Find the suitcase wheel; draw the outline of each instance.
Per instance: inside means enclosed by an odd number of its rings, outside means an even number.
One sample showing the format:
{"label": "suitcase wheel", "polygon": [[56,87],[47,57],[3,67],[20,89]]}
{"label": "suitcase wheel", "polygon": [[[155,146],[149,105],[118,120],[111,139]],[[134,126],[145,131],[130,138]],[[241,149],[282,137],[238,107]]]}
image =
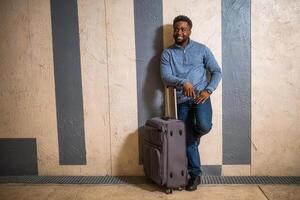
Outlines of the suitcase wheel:
{"label": "suitcase wheel", "polygon": [[181,191],[185,188],[182,187],[179,187],[178,190]]}
{"label": "suitcase wheel", "polygon": [[168,188],[165,190],[166,194],[172,194],[173,190],[172,188]]}

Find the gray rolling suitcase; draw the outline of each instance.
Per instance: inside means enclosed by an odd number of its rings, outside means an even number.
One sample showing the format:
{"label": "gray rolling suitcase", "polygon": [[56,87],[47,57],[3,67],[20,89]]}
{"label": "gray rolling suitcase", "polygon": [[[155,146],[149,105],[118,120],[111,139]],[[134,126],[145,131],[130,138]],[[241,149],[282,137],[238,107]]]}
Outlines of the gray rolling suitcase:
{"label": "gray rolling suitcase", "polygon": [[[143,159],[144,169],[145,175],[151,179],[155,183],[162,186],[166,189],[166,193],[172,193],[173,189],[177,189],[181,190],[187,183],[187,168],[186,145],[186,136],[184,123],[181,121],[173,118],[167,117],[157,117],[147,120],[144,128],[143,149]],[[167,99],[165,99],[166,104],[169,104]],[[176,111],[172,113],[176,113]],[[176,106],[176,100],[175,103]]]}

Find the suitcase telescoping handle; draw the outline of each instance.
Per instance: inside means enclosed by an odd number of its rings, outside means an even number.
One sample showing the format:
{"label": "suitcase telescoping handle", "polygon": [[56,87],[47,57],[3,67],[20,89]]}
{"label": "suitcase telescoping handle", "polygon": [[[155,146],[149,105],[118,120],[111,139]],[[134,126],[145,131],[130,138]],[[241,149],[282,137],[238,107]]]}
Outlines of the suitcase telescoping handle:
{"label": "suitcase telescoping handle", "polygon": [[161,118],[165,120],[174,119],[178,119],[177,112],[177,105],[176,92],[176,88],[172,86],[165,86],[165,90],[164,88],[165,94],[165,102],[164,100],[165,106],[165,112],[163,117]]}

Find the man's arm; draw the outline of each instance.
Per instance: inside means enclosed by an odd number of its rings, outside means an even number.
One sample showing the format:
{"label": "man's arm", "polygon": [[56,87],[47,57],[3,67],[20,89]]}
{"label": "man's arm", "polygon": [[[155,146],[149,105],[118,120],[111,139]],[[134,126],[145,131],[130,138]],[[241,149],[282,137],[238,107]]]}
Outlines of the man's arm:
{"label": "man's arm", "polygon": [[160,70],[162,79],[165,85],[172,86],[179,88],[183,87],[184,83],[189,81],[190,80],[180,78],[173,75],[170,63],[170,56],[168,51],[164,50],[161,57]]}
{"label": "man's arm", "polygon": [[206,46],[205,48],[205,58],[204,63],[205,67],[211,74],[211,80],[207,87],[204,90],[200,91],[200,93],[197,98],[196,97],[195,103],[200,104],[198,103],[203,103],[209,98],[211,94],[217,87],[221,79],[221,69],[219,66],[212,53]]}
{"label": "man's arm", "polygon": [[215,58],[209,48],[206,47],[205,50],[205,58],[204,63],[205,67],[211,74],[211,80],[207,87],[205,88],[212,92],[216,89],[221,79],[221,69],[218,64]]}

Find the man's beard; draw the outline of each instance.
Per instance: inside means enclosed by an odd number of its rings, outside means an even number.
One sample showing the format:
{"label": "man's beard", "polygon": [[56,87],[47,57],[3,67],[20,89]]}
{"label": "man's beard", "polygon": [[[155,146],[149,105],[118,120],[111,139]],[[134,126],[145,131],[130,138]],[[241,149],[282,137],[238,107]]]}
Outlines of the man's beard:
{"label": "man's beard", "polygon": [[179,45],[183,44],[189,40],[188,36],[187,38],[182,37],[182,39],[178,39],[178,37],[174,37],[175,43]]}

